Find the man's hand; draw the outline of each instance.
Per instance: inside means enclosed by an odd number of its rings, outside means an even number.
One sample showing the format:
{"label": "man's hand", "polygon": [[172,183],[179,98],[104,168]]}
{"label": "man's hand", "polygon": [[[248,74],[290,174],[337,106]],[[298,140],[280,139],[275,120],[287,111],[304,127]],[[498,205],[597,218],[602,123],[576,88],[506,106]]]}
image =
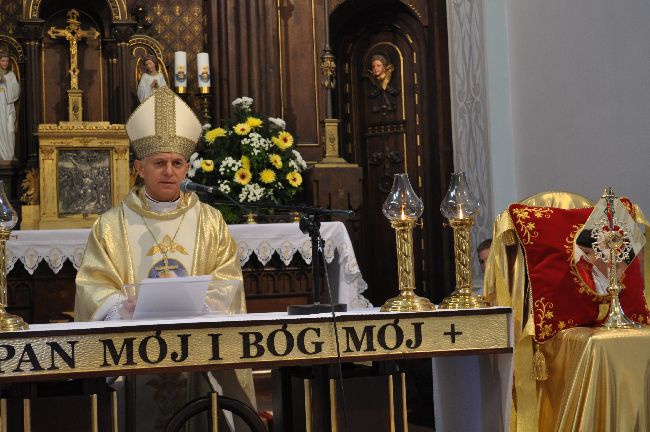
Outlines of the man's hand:
{"label": "man's hand", "polygon": [[132,319],[137,299],[137,297],[133,296],[122,301],[120,311],[122,319]]}
{"label": "man's hand", "polygon": [[132,319],[137,300],[137,285],[133,284],[128,284],[123,287],[121,296],[123,300],[122,300],[119,308],[121,319]]}

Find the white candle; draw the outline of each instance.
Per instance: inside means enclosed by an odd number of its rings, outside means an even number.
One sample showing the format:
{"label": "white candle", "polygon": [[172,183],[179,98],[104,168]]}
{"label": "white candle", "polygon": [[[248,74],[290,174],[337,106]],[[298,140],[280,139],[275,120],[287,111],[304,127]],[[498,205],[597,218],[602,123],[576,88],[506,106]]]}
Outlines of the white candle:
{"label": "white candle", "polygon": [[211,83],[210,76],[209,57],[208,53],[201,52],[197,54],[197,68],[198,86],[199,88],[206,87],[210,87]]}
{"label": "white candle", "polygon": [[186,52],[182,51],[178,51],[174,53],[174,79],[175,87],[187,87],[187,63]]}

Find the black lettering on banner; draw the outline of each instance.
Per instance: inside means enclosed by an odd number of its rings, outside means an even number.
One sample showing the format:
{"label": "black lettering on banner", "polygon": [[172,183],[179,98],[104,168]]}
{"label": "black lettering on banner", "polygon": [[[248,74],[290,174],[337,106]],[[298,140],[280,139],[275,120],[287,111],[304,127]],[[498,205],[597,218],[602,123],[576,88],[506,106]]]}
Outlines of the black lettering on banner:
{"label": "black lettering on banner", "polygon": [[181,353],[180,355],[175,351],[171,353],[171,358],[173,362],[179,363],[184,361],[188,358],[189,350],[189,342],[190,334],[178,334],[179,340],[180,338]]}
{"label": "black lettering on banner", "polygon": [[220,344],[219,339],[221,336],[221,334],[208,334],[211,338],[212,356],[209,360],[223,360],[223,359],[220,355]]}
{"label": "black lettering on banner", "polygon": [[[24,363],[28,363],[32,365],[30,371],[40,371],[44,369],[40,364],[34,351],[31,344],[29,343],[24,346],[24,347],[16,368],[12,371],[17,372],[23,372],[20,366]],[[27,359],[24,358],[27,357]]]}
{"label": "black lettering on banner", "polygon": [[75,369],[75,346],[79,341],[66,341],[70,346],[70,353],[67,353],[64,349],[59,343],[55,342],[46,342],[47,345],[50,346],[51,362],[50,366],[47,370],[57,370],[60,368],[56,366],[55,357],[55,352],[63,362],[70,368]]}
{"label": "black lettering on banner", "polygon": [[[141,359],[147,363],[152,364],[158,363],[162,361],[166,356],[167,352],[167,346],[166,342],[160,335],[161,331],[157,330],[153,336],[147,336],[140,342],[139,347],[139,355]],[[149,359],[149,348],[148,346],[150,341],[151,341],[157,344],[153,346],[155,351],[157,346],[158,357],[154,360]]]}
{"label": "black lettering on banner", "polygon": [[312,341],[311,344],[314,348],[313,351],[308,351],[305,342],[307,332],[312,331],[316,334],[317,337],[320,337],[320,328],[307,327],[299,332],[297,339],[297,346],[299,351],[304,354],[312,355],[317,354],[322,352],[323,341]]}
{"label": "black lettering on banner", "polygon": [[416,322],[412,324],[414,328],[414,339],[407,339],[406,346],[410,349],[415,349],[419,348],[422,342],[422,330],[423,322]]}
{"label": "black lettering on banner", "polygon": [[[379,328],[377,336],[378,342],[384,349],[389,350],[394,350],[401,346],[403,342],[404,336],[403,332],[399,324],[399,320],[395,319],[392,323],[387,323]],[[392,328],[395,334],[395,340],[393,346],[389,346],[386,335],[386,333],[389,328]]]}
{"label": "black lettering on banner", "polygon": [[[282,357],[288,355],[292,350],[294,346],[294,341],[293,336],[287,329],[287,324],[283,324],[282,329],[275,330],[270,333],[267,339],[267,343],[268,351],[275,356],[279,356]],[[278,351],[278,347],[276,345],[276,337],[281,334],[284,339],[285,343],[285,348],[282,352]]]}
{"label": "black lettering on banner", "polygon": [[[239,358],[256,358],[260,357],[264,354],[265,350],[261,343],[263,339],[262,333],[258,332],[239,332],[242,337],[242,349],[243,355]],[[256,350],[255,354],[252,354],[251,349],[253,346]],[[251,337],[255,338],[251,341]]]}
{"label": "black lettering on banner", "polygon": [[[103,353],[103,362],[101,366],[104,367],[117,366],[122,358],[123,354],[126,356],[125,360],[123,364],[124,366],[137,364],[134,360],[134,345],[135,337],[125,338],[122,342],[122,346],[120,347],[119,354],[112,339],[100,339],[100,341],[103,345],[104,348]],[[107,355],[107,351],[112,361],[112,365],[108,363]]]}
{"label": "black lettering on banner", "polygon": [[[360,339],[354,327],[342,327],[346,334],[346,348],[343,352],[357,352],[362,351],[362,344],[366,341],[366,346],[363,351],[376,351],[374,347],[374,325],[364,326],[364,328]],[[354,346],[354,350],[350,346],[350,342]]]}
{"label": "black lettering on banner", "polygon": [[0,358],[0,373],[4,373],[4,372],[1,367],[2,363],[3,362],[8,361],[14,358],[15,356],[15,348],[11,345],[0,345],[0,349],[4,349],[5,355],[1,357]]}
{"label": "black lettering on banner", "polygon": [[459,331],[457,333],[455,326],[456,325],[452,323],[450,326],[450,331],[442,333],[445,335],[450,337],[452,345],[456,343],[456,337],[462,335],[463,333]]}

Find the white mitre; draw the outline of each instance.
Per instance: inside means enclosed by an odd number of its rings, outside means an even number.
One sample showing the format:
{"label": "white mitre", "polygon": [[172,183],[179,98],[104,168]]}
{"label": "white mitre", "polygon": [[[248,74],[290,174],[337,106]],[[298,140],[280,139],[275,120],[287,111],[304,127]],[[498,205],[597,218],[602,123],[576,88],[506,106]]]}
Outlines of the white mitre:
{"label": "white mitre", "polygon": [[137,159],[142,159],[155,153],[166,152],[173,152],[182,154],[187,160],[195,150],[202,131],[200,122],[191,108],[167,86],[154,91],[153,95],[135,109],[126,124],[126,131]]}

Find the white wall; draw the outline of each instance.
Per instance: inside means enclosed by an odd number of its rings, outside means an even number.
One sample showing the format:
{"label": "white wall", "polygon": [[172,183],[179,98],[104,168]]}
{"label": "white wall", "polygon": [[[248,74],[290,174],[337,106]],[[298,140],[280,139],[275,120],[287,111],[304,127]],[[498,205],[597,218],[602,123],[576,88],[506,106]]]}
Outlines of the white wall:
{"label": "white wall", "polygon": [[[490,138],[495,206],[497,214],[504,198],[512,196],[518,199],[545,190],[570,190],[596,199],[605,186],[612,186],[621,195],[629,196],[650,215],[650,0],[485,0],[485,14],[487,69],[489,80]],[[512,186],[506,183],[513,178]]]}

